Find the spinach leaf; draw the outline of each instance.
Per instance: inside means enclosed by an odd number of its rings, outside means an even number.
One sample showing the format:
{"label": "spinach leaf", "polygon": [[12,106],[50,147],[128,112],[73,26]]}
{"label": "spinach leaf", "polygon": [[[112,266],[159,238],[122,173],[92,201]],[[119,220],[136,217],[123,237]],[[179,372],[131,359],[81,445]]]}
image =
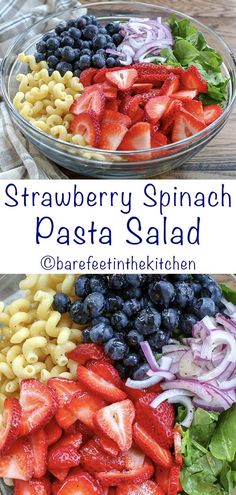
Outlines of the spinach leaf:
{"label": "spinach leaf", "polygon": [[229,464],[225,462],[221,471],[220,476],[220,481],[227,493],[227,495],[232,495],[233,489],[235,487],[236,483],[236,472],[234,469],[233,471],[232,465]]}
{"label": "spinach leaf", "polygon": [[202,472],[191,474],[188,469],[182,469],[180,478],[183,489],[188,495],[197,495],[201,494],[208,495],[226,495],[225,490],[219,484],[211,483],[205,479]]}
{"label": "spinach leaf", "polygon": [[191,65],[191,64],[194,60],[198,58],[199,54],[198,50],[188,41],[184,39],[180,39],[178,40],[177,40],[174,46],[173,52],[176,58],[181,65],[186,66]]}
{"label": "spinach leaf", "polygon": [[223,284],[220,284],[221,288],[226,299],[234,304],[236,304],[236,291],[229,287]]}
{"label": "spinach leaf", "polygon": [[178,61],[174,54],[172,49],[170,48],[165,48],[161,50],[160,55],[162,57],[166,58],[167,62],[168,60],[168,65],[178,66],[182,66],[181,65]]}
{"label": "spinach leaf", "polygon": [[214,431],[216,427],[216,423],[218,419],[219,413],[209,412],[200,408],[198,408],[195,413],[193,423],[191,429],[191,435],[194,440],[198,442],[207,448],[209,444]]}
{"label": "spinach leaf", "polygon": [[211,452],[214,457],[221,460],[230,462],[234,461],[236,453],[236,404],[229,409],[221,414],[214,433],[209,446]]}

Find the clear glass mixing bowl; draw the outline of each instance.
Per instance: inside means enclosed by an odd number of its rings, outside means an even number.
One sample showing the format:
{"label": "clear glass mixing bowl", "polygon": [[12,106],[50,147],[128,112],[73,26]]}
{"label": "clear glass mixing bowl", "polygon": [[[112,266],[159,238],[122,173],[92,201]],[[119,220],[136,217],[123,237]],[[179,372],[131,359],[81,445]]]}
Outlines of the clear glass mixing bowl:
{"label": "clear glass mixing bowl", "polygon": [[[178,167],[197,153],[218,133],[225,124],[231,112],[236,93],[236,64],[234,56],[230,49],[223,40],[212,30],[182,13],[163,7],[146,3],[114,1],[115,2],[102,2],[85,5],[71,9],[65,10],[59,14],[49,16],[38,22],[22,34],[8,51],[2,65],[2,87],[3,95],[11,115],[23,134],[45,155],[56,163],[73,172],[85,176],[97,178],[117,179],[128,178],[132,179],[153,177]],[[17,89],[16,75],[20,72],[26,72],[27,68],[17,60],[17,55],[23,51],[27,54],[33,54],[35,50],[35,45],[43,33],[53,30],[60,20],[77,17],[83,14],[85,9],[98,17],[99,21],[103,24],[113,20],[123,20],[132,17],[142,18],[147,17],[152,19],[160,16],[164,19],[168,19],[174,12],[178,19],[187,18],[205,35],[209,45],[218,51],[224,60],[223,71],[229,79],[227,104],[223,113],[218,119],[205,129],[197,134],[182,141],[152,150],[153,154],[150,160],[150,150],[132,152],[133,161],[128,161],[127,157],[131,152],[107,151],[102,151],[98,149],[89,150],[87,148],[61,141],[50,136],[35,128],[20,115],[14,108],[12,102]]]}

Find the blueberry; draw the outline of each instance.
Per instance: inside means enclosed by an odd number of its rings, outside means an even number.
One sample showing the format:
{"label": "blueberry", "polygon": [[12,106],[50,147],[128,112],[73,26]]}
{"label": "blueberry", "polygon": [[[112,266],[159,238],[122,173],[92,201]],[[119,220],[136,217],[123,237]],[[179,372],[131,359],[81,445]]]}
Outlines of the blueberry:
{"label": "blueberry", "polygon": [[102,343],[106,342],[112,338],[113,336],[113,331],[112,327],[108,324],[101,322],[91,328],[90,333],[90,337],[92,342],[97,343]]}
{"label": "blueberry", "polygon": [[117,295],[109,295],[107,299],[106,300],[106,309],[108,313],[114,313],[117,311],[121,310],[123,306],[123,301],[121,297]]}
{"label": "blueberry", "polygon": [[69,20],[68,20],[66,24],[66,26],[67,30],[72,27],[75,27],[77,24],[77,20],[73,19]]}
{"label": "blueberry", "polygon": [[186,313],[188,314],[182,314],[180,318],[179,326],[180,330],[184,333],[185,336],[192,336],[192,330],[193,326],[197,323],[198,319],[197,316],[194,315],[190,313]]}
{"label": "blueberry", "polygon": [[90,342],[91,342],[90,333],[90,328],[87,328],[83,330],[83,342],[87,343]]}
{"label": "blueberry", "polygon": [[157,331],[159,328],[161,324],[161,316],[159,312],[155,309],[153,308],[146,308],[142,310],[141,310],[137,317],[136,316],[135,322],[134,324],[136,329],[143,335],[148,335],[153,333]]}
{"label": "blueberry", "polygon": [[141,303],[139,300],[135,299],[131,299],[127,301],[126,300],[123,306],[123,311],[129,318],[133,316],[139,312],[141,308]]}
{"label": "blueberry", "polygon": [[209,316],[214,316],[216,312],[216,307],[214,302],[211,298],[204,297],[199,299],[192,305],[192,310],[194,314],[199,318],[197,319],[201,319],[208,315]]}
{"label": "blueberry", "polygon": [[47,48],[47,46],[45,42],[44,41],[40,41],[36,44],[36,48],[37,52],[41,53],[45,53]]}
{"label": "blueberry", "polygon": [[48,50],[45,55],[46,57],[47,60],[50,56],[54,56],[55,55],[55,51],[53,50]]}
{"label": "blueberry", "polygon": [[136,348],[139,347],[140,341],[141,343],[144,339],[144,338],[138,331],[134,329],[135,330],[130,330],[127,335],[127,341],[130,347]]}
{"label": "blueberry", "polygon": [[74,71],[75,70],[80,70],[80,74],[82,71],[80,69],[80,64],[79,59],[77,62],[76,60],[73,64]]}
{"label": "blueberry", "polygon": [[91,50],[88,48],[83,49],[85,48],[83,48],[80,53],[80,56],[87,55],[91,57]]}
{"label": "blueberry", "polygon": [[165,329],[173,331],[174,330],[178,327],[179,323],[180,316],[180,312],[178,309],[174,308],[167,308],[163,310],[161,314],[162,320],[162,324]]}
{"label": "blueberry", "polygon": [[57,48],[59,49],[55,50],[54,54],[59,60],[61,58],[62,54],[62,48]]}
{"label": "blueberry", "polygon": [[161,307],[166,308],[172,303],[175,297],[175,289],[173,285],[174,284],[172,284],[166,280],[161,280],[149,285],[149,296],[152,301],[156,304]]}
{"label": "blueberry", "polygon": [[204,286],[208,286],[210,283],[215,282],[215,280],[212,276],[204,274],[203,275],[199,274],[197,274],[193,276],[194,280],[198,281],[200,284]]}
{"label": "blueberry", "polygon": [[107,43],[112,43],[112,35],[111,37],[108,33],[106,36]]}
{"label": "blueberry", "polygon": [[84,324],[88,323],[89,319],[89,316],[84,312],[83,303],[80,301],[75,301],[75,302],[71,304],[69,312],[71,317],[74,322],[80,324]]}
{"label": "blueberry", "polygon": [[62,21],[56,26],[55,31],[57,35],[61,35],[61,33],[65,30],[66,30],[67,23],[65,22],[67,21]]}
{"label": "blueberry", "polygon": [[108,68],[112,68],[117,66],[117,63],[115,59],[114,58],[114,57],[109,56],[106,61],[106,67]]}
{"label": "blueberry", "polygon": [[123,362],[125,367],[135,367],[139,364],[140,360],[139,356],[138,355],[133,353],[134,354],[130,354],[126,357],[125,357]]}
{"label": "blueberry", "polygon": [[128,327],[129,322],[127,317],[126,314],[121,311],[118,311],[113,314],[111,318],[111,323],[114,329],[119,331],[124,329]]}
{"label": "blueberry", "polygon": [[215,283],[211,282],[213,283],[208,283],[210,284],[206,287],[203,287],[202,291],[201,289],[201,296],[205,297],[209,297],[218,305],[222,298],[222,291],[219,285],[214,282]]}
{"label": "blueberry", "polygon": [[107,54],[105,50],[103,49],[98,49],[96,52],[96,54],[99,54],[106,58],[107,56]]}
{"label": "blueberry", "polygon": [[197,296],[201,291],[202,286],[201,285],[199,282],[195,281],[191,281],[191,286],[194,292],[194,295]]}
{"label": "blueberry", "polygon": [[60,63],[56,66],[56,71],[57,69],[60,73],[62,77],[63,76],[69,71],[72,71],[72,65],[66,62],[58,62]]}
{"label": "blueberry", "polygon": [[85,17],[83,15],[81,18],[80,16],[77,20],[77,27],[82,30],[83,29],[86,27],[87,23],[87,21]]}
{"label": "blueberry", "polygon": [[171,335],[170,332],[165,330],[160,329],[154,334],[149,336],[148,341],[153,351],[161,351],[162,347],[168,343]]}
{"label": "blueberry", "polygon": [[116,45],[112,42],[107,42],[106,48],[112,50],[117,50],[117,49]]}
{"label": "blueberry", "polygon": [[126,277],[128,284],[134,287],[139,287],[144,285],[147,279],[147,276],[145,275],[131,274],[127,274]]}
{"label": "blueberry", "polygon": [[90,41],[82,41],[82,45],[81,48],[83,49],[87,49],[85,48],[91,49],[92,47],[92,42]]}
{"label": "blueberry", "polygon": [[113,41],[116,46],[117,46],[121,44],[123,40],[123,36],[119,33],[117,33],[113,35],[112,38]]}
{"label": "blueberry", "polygon": [[114,35],[114,34],[119,32],[120,28],[120,23],[118,22],[112,22],[110,23],[109,23],[105,26],[107,31],[110,35]]}
{"label": "blueberry", "polygon": [[78,39],[74,40],[74,48],[76,48],[81,49],[83,46],[83,41],[81,39]]}
{"label": "blueberry", "polygon": [[79,29],[75,27],[70,27],[68,31],[68,35],[75,39],[75,40],[80,39],[82,34],[80,29]]}
{"label": "blueberry", "polygon": [[103,323],[101,322],[108,324],[110,324],[110,322],[109,318],[103,316],[99,316],[92,319],[92,325],[94,326],[98,324],[99,323]]}
{"label": "blueberry", "polygon": [[185,308],[185,307],[190,305],[193,300],[194,296],[194,292],[193,289],[190,284],[189,284],[185,282],[177,282],[175,285],[175,289],[176,293],[175,302],[180,308]]}
{"label": "blueberry", "polygon": [[134,299],[132,298],[141,299],[142,295],[142,289],[139,287],[131,287],[133,286],[129,287],[123,291],[123,297],[125,300]]}
{"label": "blueberry", "polygon": [[76,69],[75,71],[74,69],[74,76],[80,78],[81,74],[82,71],[80,69]]}
{"label": "blueberry", "polygon": [[93,318],[98,316],[102,314],[104,310],[105,304],[105,300],[103,295],[98,292],[93,292],[87,296],[84,301],[84,311],[88,316]]}
{"label": "blueberry", "polygon": [[52,68],[48,68],[48,75],[51,76],[52,76],[52,75],[54,71],[54,69]]}
{"label": "blueberry", "polygon": [[87,25],[83,31],[83,36],[85,39],[86,40],[93,40],[93,39],[98,33],[98,27],[94,25]]}
{"label": "blueberry", "polygon": [[75,294],[79,297],[85,298],[91,291],[90,288],[90,279],[86,276],[82,276],[78,278],[75,283]]}
{"label": "blueberry", "polygon": [[91,292],[99,292],[103,294],[105,294],[107,291],[107,287],[108,283],[107,278],[100,275],[101,276],[93,276],[90,278],[90,282]]}
{"label": "blueberry", "polygon": [[45,33],[42,38],[42,39],[45,43],[49,38],[56,36],[52,33]]}
{"label": "blueberry", "polygon": [[50,50],[55,50],[60,47],[60,38],[56,37],[50,37],[46,42],[47,49]]}
{"label": "blueberry", "polygon": [[67,62],[73,62],[75,60],[75,56],[73,48],[69,46],[66,46],[62,48],[62,58]]}
{"label": "blueberry", "polygon": [[47,58],[47,62],[50,68],[51,68],[55,69],[58,63],[59,63],[59,59],[56,56],[52,55],[51,56]]}
{"label": "blueberry", "polygon": [[177,282],[189,282],[190,278],[188,274],[175,274],[171,275],[171,277],[172,281]]}
{"label": "blueberry", "polygon": [[71,36],[67,35],[67,36],[62,37],[61,42],[61,47],[65,47],[67,46],[74,47],[75,42],[73,38]]}
{"label": "blueberry", "polygon": [[75,61],[78,61],[80,59],[81,53],[80,49],[76,49],[78,48],[74,49]]}
{"label": "blueberry", "polygon": [[106,63],[106,61],[104,57],[100,54],[94,54],[92,58],[92,62],[94,67],[100,69],[100,68],[104,68]]}
{"label": "blueberry", "polygon": [[82,70],[89,68],[91,64],[91,57],[88,55],[82,55],[79,61],[79,68]]}
{"label": "blueberry", "polygon": [[107,42],[106,37],[106,36],[102,34],[99,34],[93,38],[93,48],[97,50],[105,47]]}
{"label": "blueberry", "polygon": [[126,353],[128,349],[126,344],[122,341],[116,338],[112,338],[105,343],[104,348],[105,353],[112,359],[116,361],[117,360],[122,360],[126,354]]}
{"label": "blueberry", "polygon": [[45,60],[45,55],[43,53],[35,52],[34,54],[36,63],[38,63],[44,60]]}
{"label": "blueberry", "polygon": [[71,303],[70,299],[66,294],[62,293],[56,293],[54,296],[53,303],[53,307],[54,309],[62,314],[68,312],[70,308]]}
{"label": "blueberry", "polygon": [[103,34],[106,35],[107,33],[106,28],[102,27],[100,29],[99,27],[99,32],[98,30],[99,34]]}
{"label": "blueberry", "polygon": [[127,281],[125,275],[121,274],[118,274],[110,276],[109,281],[109,287],[114,290],[121,290],[127,287]]}
{"label": "blueberry", "polygon": [[144,380],[148,378],[147,372],[148,372],[150,368],[148,364],[145,363],[138,367],[133,374],[133,379],[136,380]]}

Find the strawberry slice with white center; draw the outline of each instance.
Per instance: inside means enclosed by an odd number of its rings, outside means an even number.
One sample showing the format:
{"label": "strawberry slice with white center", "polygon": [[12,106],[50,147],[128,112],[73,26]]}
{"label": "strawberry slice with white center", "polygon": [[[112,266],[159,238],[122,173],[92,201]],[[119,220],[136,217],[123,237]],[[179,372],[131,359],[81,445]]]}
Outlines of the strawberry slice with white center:
{"label": "strawberry slice with white center", "polygon": [[77,99],[73,102],[69,110],[73,115],[78,115],[81,113],[91,110],[93,110],[99,120],[101,119],[104,111],[105,105],[105,97],[101,90],[94,86],[90,86],[85,89],[83,94]]}
{"label": "strawberry slice with white center", "polygon": [[160,90],[160,95],[165,95],[170,96],[178,91],[180,85],[179,76],[175,74],[171,73],[170,73],[166,79]]}
{"label": "strawberry slice with white center", "polygon": [[143,451],[152,459],[154,463],[160,465],[160,466],[169,468],[172,464],[172,460],[170,450],[160,446],[152,437],[152,436],[147,433],[146,430],[137,423],[135,423],[133,429],[133,438],[135,442],[140,448]]}
{"label": "strawberry slice with white center", "polygon": [[72,446],[60,446],[54,445],[56,446],[52,446],[49,450],[47,461],[47,465],[49,470],[60,469],[69,469],[69,468],[78,466],[80,462],[80,455],[78,454],[76,449]]}
{"label": "strawberry slice with white center", "polygon": [[198,91],[194,89],[192,90],[181,90],[176,92],[171,95],[171,98],[177,99],[182,101],[191,100],[197,97],[198,93]]}
{"label": "strawberry slice with white center", "polygon": [[32,451],[29,440],[25,438],[21,439],[20,437],[9,450],[7,454],[0,457],[0,477],[5,478],[17,479],[22,480],[28,480],[32,478],[33,472],[33,458]]}
{"label": "strawberry slice with white center", "polygon": [[95,394],[99,396],[106,401],[111,403],[120,401],[126,398],[127,396],[124,392],[110,382],[104,379],[92,371],[87,369],[83,365],[78,365],[77,370],[77,374],[79,383],[90,392],[94,392]]}
{"label": "strawberry slice with white center", "polygon": [[223,113],[223,109],[218,105],[217,104],[213,104],[211,105],[205,106],[203,110],[204,114],[204,118],[206,125],[210,125],[213,122]]}
{"label": "strawberry slice with white center", "polygon": [[76,421],[78,419],[89,428],[94,431],[94,416],[100,409],[104,407],[105,403],[100,397],[96,397],[95,394],[91,394],[84,392],[75,396],[67,407],[70,414],[72,414]]}
{"label": "strawberry slice with white center", "polygon": [[120,90],[122,90],[122,91],[131,89],[133,85],[138,78],[138,72],[133,68],[129,69],[125,69],[119,70],[112,72],[107,72],[105,75],[107,81],[114,85]]}
{"label": "strawberry slice with white center", "polygon": [[58,405],[55,394],[49,387],[38,380],[34,379],[27,380],[22,380],[20,387],[20,403],[22,410],[21,428],[20,429],[21,435],[26,435],[38,430],[47,424],[53,417],[57,409]]}
{"label": "strawberry slice with white center", "polygon": [[125,466],[127,470],[130,470],[142,467],[144,463],[145,458],[145,454],[137,447],[136,446],[132,446],[124,455],[125,462]]}
{"label": "strawberry slice with white center", "polygon": [[176,116],[171,136],[172,142],[177,142],[192,136],[201,131],[206,127],[200,120],[196,119],[193,115],[188,112],[184,110],[181,110]]}
{"label": "strawberry slice with white center", "polygon": [[148,102],[145,107],[145,110],[148,121],[152,123],[152,124],[156,124],[161,118],[166,111],[168,107],[170,102],[170,98],[167,96],[158,96],[154,98],[151,98]]}
{"label": "strawberry slice with white center", "polygon": [[20,434],[21,418],[21,407],[19,401],[15,398],[6,398],[4,404],[4,408],[3,412],[2,423],[0,431],[0,456],[6,453]]}
{"label": "strawberry slice with white center", "polygon": [[69,477],[63,484],[57,493],[57,495],[103,495],[103,490],[95,480],[87,473],[82,473],[78,475]]}
{"label": "strawberry slice with white center", "polygon": [[104,122],[106,123],[101,123],[101,134],[99,146],[100,149],[107,150],[115,151],[118,148],[127,132],[127,127],[122,124],[113,122]]}
{"label": "strawberry slice with white center", "polygon": [[138,484],[150,479],[153,475],[154,469],[152,462],[146,457],[142,467],[135,468],[131,470],[127,470],[119,472],[115,470],[111,471],[96,473],[96,477],[103,486],[117,486],[121,484],[137,483]]}
{"label": "strawberry slice with white center", "polygon": [[100,132],[101,134],[99,122],[93,110],[90,110],[85,112],[81,112],[79,115],[75,116],[73,121],[71,123],[70,127],[70,131],[74,133],[82,136],[86,142],[86,144],[94,147],[98,146],[100,139]]}
{"label": "strawberry slice with white center", "polygon": [[79,392],[82,392],[82,389],[80,385],[74,380],[58,377],[54,377],[56,378],[50,378],[47,383],[48,386],[52,389],[53,389],[56,394],[57,399],[59,406],[62,406],[70,402],[75,395]]}
{"label": "strawberry slice with white center", "polygon": [[134,483],[136,484],[121,485],[117,487],[116,495],[164,495],[164,493],[162,489],[153,481],[146,481],[146,482],[139,484]]}
{"label": "strawberry slice with white center", "polygon": [[[151,128],[150,123],[146,122],[140,122],[133,125],[128,131],[119,147],[119,151],[136,151],[143,150],[151,148]],[[131,156],[132,160],[138,160],[147,159],[151,157],[151,153],[146,153],[142,155],[142,154],[137,155],[137,157]]]}
{"label": "strawberry slice with white center", "polygon": [[127,115],[125,115],[119,112],[110,110],[105,110],[102,121],[102,123],[117,123],[123,125],[127,127],[130,127],[132,124],[131,118]]}
{"label": "strawberry slice with white center", "polygon": [[33,465],[34,467],[34,471],[33,476],[36,478],[40,478],[44,476],[46,472],[47,446],[46,436],[43,429],[40,430],[31,434],[29,438],[31,444],[34,461]]}
{"label": "strawberry slice with white center", "polygon": [[192,90],[196,90],[201,93],[207,93],[208,89],[208,85],[206,81],[201,74],[199,70],[195,66],[191,65],[187,70],[185,70],[181,77],[181,81],[184,88]]}
{"label": "strawberry slice with white center", "polygon": [[108,436],[117,443],[121,451],[125,451],[131,448],[132,442],[132,425],[134,420],[135,414],[133,403],[128,399],[120,402],[114,403],[101,409],[101,410],[96,413],[95,417],[95,421],[98,425],[101,430]]}
{"label": "strawberry slice with white center", "polygon": [[54,418],[45,426],[45,428],[44,429],[46,437],[47,445],[49,446],[53,444],[58,441],[62,434],[62,430]]}
{"label": "strawberry slice with white center", "polygon": [[187,100],[183,102],[183,106],[185,110],[186,110],[203,123],[205,123],[204,113],[203,109],[203,105],[201,101],[193,100]]}
{"label": "strawberry slice with white center", "polygon": [[14,483],[14,495],[50,495],[51,493],[51,488],[49,480],[46,477],[39,480],[37,480],[33,479],[29,481],[15,480]]}

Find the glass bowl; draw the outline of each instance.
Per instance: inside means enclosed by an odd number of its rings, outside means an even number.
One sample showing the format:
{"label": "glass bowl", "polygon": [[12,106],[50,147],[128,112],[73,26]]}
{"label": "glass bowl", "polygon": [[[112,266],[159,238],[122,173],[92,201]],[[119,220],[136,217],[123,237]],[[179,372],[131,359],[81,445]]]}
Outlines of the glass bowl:
{"label": "glass bowl", "polygon": [[[66,10],[56,15],[51,15],[36,23],[22,34],[9,49],[2,64],[2,92],[11,115],[16,124],[24,135],[45,155],[54,162],[75,173],[90,177],[112,179],[131,178],[147,178],[159,175],[181,165],[188,160],[204,147],[221,129],[225,124],[231,112],[236,93],[236,64],[234,56],[230,49],[226,44],[215,32],[188,16],[170,9],[146,3],[114,1],[89,4]],[[18,54],[23,51],[27,54],[33,54],[35,50],[35,45],[44,33],[53,30],[60,20],[78,17],[84,13],[86,8],[90,14],[96,15],[102,24],[115,20],[127,20],[131,17],[142,18],[155,18],[159,16],[167,20],[174,12],[178,19],[188,18],[206,37],[208,44],[220,53],[224,61],[223,72],[229,78],[227,103],[223,114],[207,128],[195,135],[179,142],[167,145],[160,148],[152,149],[152,157],[149,150],[132,152],[133,161],[128,161],[127,156],[131,156],[131,152],[107,151],[96,150],[64,142],[46,134],[35,128],[20,115],[14,108],[12,102],[18,88],[16,78],[17,73],[26,72],[27,68],[17,60]]]}

